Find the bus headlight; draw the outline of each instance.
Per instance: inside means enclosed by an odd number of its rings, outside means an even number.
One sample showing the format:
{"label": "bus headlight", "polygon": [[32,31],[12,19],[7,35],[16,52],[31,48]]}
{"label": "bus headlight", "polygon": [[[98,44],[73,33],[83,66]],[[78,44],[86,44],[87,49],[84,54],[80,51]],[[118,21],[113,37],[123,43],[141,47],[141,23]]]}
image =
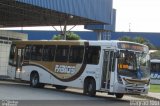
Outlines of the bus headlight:
{"label": "bus headlight", "polygon": [[17,72],[20,72],[20,68],[17,68]]}
{"label": "bus headlight", "polygon": [[149,78],[147,85],[148,87],[150,84],[150,80]]}

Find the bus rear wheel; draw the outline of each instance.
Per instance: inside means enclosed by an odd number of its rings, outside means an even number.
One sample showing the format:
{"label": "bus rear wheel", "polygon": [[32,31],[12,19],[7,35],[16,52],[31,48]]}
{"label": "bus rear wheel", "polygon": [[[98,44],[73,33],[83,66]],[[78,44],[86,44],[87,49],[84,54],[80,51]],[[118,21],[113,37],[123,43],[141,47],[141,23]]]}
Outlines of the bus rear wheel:
{"label": "bus rear wheel", "polygon": [[84,94],[88,94],[88,95],[93,97],[94,95],[95,97],[96,91],[96,84],[94,79],[93,78],[91,79],[86,79],[84,82],[84,87],[83,92]]}
{"label": "bus rear wheel", "polygon": [[120,93],[117,93],[115,94],[116,98],[123,98],[124,94]]}
{"label": "bus rear wheel", "polygon": [[45,85],[43,83],[39,83],[39,75],[36,71],[35,73],[32,73],[30,79],[30,85],[35,88],[43,88]]}

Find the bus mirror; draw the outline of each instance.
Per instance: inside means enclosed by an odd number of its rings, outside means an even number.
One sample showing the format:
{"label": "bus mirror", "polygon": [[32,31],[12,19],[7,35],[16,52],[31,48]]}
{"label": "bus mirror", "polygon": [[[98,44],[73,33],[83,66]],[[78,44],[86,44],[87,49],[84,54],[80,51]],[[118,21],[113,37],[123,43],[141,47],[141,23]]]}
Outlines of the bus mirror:
{"label": "bus mirror", "polygon": [[120,58],[120,52],[118,50],[115,54],[116,58]]}

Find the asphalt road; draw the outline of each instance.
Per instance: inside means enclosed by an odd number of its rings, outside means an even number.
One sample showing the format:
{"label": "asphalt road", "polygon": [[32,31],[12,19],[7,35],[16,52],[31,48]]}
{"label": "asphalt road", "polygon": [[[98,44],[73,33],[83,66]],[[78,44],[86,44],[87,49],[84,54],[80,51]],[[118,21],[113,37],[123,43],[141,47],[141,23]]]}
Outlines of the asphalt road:
{"label": "asphalt road", "polygon": [[82,90],[79,90],[71,88],[64,90],[57,90],[53,87],[49,86],[45,86],[45,88],[33,88],[31,87],[27,84],[23,83],[19,83],[4,81],[0,81],[0,100],[3,100],[0,102],[0,106],[7,106],[2,103],[16,103],[18,104],[14,106],[54,106],[52,105],[59,106],[129,106],[130,104],[130,100],[140,100],[139,98],[135,98],[130,96],[124,96],[123,99],[116,99],[115,96],[109,96],[105,93],[97,93],[96,97],[90,97],[82,94]]}

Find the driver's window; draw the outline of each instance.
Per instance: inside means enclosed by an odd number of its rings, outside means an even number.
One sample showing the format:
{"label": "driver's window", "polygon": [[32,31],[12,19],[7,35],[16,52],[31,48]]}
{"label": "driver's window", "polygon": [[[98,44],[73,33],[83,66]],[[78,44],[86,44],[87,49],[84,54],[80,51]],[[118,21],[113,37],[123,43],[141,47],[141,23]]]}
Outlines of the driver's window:
{"label": "driver's window", "polygon": [[134,52],[126,51],[121,51],[120,53],[120,57],[118,59],[118,64],[119,62],[118,67],[120,69],[125,69],[136,70],[136,56]]}

